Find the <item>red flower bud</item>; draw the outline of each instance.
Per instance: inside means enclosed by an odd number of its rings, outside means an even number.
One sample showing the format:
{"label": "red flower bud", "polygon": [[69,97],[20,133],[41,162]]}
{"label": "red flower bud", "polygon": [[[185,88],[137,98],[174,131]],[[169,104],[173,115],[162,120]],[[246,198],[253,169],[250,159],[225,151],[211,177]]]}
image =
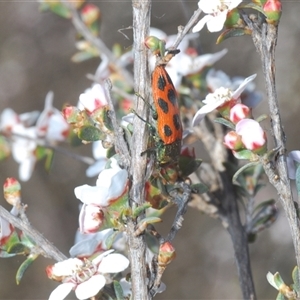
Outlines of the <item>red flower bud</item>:
{"label": "red flower bud", "polygon": [[281,1],[279,0],[267,0],[265,4],[263,5],[263,9],[267,18],[267,22],[276,25],[279,21],[281,16],[282,8]]}
{"label": "red flower bud", "polygon": [[19,182],[14,178],[7,178],[3,186],[4,196],[5,200],[10,204],[14,206],[16,206],[20,205],[21,201],[21,186]]}
{"label": "red flower bud", "polygon": [[170,242],[166,242],[162,244],[161,244],[159,249],[158,260],[158,264],[162,266],[165,266],[175,259],[176,255],[175,249],[171,243]]}
{"label": "red flower bud", "polygon": [[251,109],[247,106],[243,104],[239,103],[238,103],[232,107],[230,111],[230,121],[231,121],[235,124],[236,124],[241,120],[247,118],[251,118]]}

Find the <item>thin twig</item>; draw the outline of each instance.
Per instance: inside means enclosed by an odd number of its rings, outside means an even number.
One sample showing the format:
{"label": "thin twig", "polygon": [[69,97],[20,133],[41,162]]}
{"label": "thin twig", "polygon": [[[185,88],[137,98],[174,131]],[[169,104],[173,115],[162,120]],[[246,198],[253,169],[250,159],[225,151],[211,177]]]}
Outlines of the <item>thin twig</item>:
{"label": "thin twig", "polygon": [[179,26],[178,31],[178,33],[175,41],[172,47],[175,49],[176,49],[185,36],[198,21],[199,21],[200,15],[202,11],[201,9],[196,10],[193,15],[185,26],[186,27]]}
{"label": "thin twig", "polygon": [[[144,45],[144,42],[149,33],[150,22],[151,0],[140,1],[138,0],[132,0],[133,16],[133,31],[134,43],[133,47],[134,59],[134,89],[137,94],[146,99],[150,89],[149,73],[147,49]],[[131,168],[130,172],[132,176],[132,187],[130,193],[130,204],[133,208],[144,204],[145,200],[145,181],[147,162],[146,156],[141,154],[147,147],[147,143],[149,134],[145,123],[138,118],[134,118],[133,126],[134,130],[131,141]],[[147,280],[146,245],[144,235],[135,236],[135,227],[137,220],[129,219],[127,227],[129,254],[131,263],[132,285],[132,298],[146,300],[151,298],[148,291]],[[135,109],[138,115],[146,119],[149,112],[148,106],[136,96],[136,104]],[[140,218],[145,217],[141,214]]]}
{"label": "thin twig", "polygon": [[262,66],[265,79],[265,83],[268,100],[273,137],[275,143],[275,147],[280,149],[278,154],[276,168],[269,163],[262,160],[265,171],[271,183],[276,189],[285,212],[290,226],[296,257],[298,268],[300,268],[300,229],[290,183],[288,176],[285,153],[286,155],[286,139],[281,120],[275,80],[275,52],[278,34],[278,25],[270,24],[265,22],[261,24],[249,19],[246,14],[242,13],[242,17],[247,25],[252,31],[252,36],[254,44],[261,58]]}
{"label": "thin twig", "polygon": [[109,116],[110,116],[114,130],[115,138],[114,143],[116,151],[121,157],[121,161],[123,166],[127,169],[129,169],[130,165],[130,156],[129,152],[128,147],[124,138],[124,134],[123,131],[118,124],[117,121],[111,96],[110,93],[111,87],[112,89],[111,83],[108,79],[104,84],[106,97],[108,101],[110,112]]}
{"label": "thin twig", "polygon": [[230,178],[231,174],[226,168],[224,163],[229,160],[228,152],[224,147],[223,143],[224,135],[224,130],[220,124],[213,122],[216,115],[210,114],[208,117],[211,122],[208,126],[203,120],[200,124],[200,128],[195,128],[195,131],[203,142],[211,159],[212,165],[216,173],[218,181],[218,189],[213,192],[214,196],[218,198],[219,202],[213,201],[218,209],[217,215],[220,220],[229,233],[231,238],[235,256],[239,278],[240,285],[244,299],[256,299],[255,290],[252,274],[247,237],[244,227],[241,222],[237,202],[238,200],[234,190],[234,187]]}
{"label": "thin twig", "polygon": [[57,261],[62,261],[68,258],[62,253],[38,231],[26,221],[14,216],[1,206],[0,207],[0,217],[5,219],[11,224],[15,227],[19,229],[26,235],[36,243],[36,247],[34,248],[35,254],[39,254],[47,258],[53,259]]}
{"label": "thin twig", "polygon": [[84,38],[98,49],[100,57],[105,56],[108,60],[110,64],[117,73],[121,74],[127,83],[133,86],[133,81],[131,73],[126,70],[121,64],[115,56],[107,47],[103,41],[98,37],[94,36],[84,23],[82,21],[77,10],[72,4],[65,0],[61,0],[70,10],[72,14],[72,21],[75,28]]}

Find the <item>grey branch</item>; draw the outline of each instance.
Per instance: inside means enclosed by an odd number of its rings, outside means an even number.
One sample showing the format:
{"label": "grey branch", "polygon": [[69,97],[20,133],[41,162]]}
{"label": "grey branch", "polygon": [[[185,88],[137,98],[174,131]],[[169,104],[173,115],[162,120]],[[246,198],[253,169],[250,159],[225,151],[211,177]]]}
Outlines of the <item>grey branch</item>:
{"label": "grey branch", "polygon": [[68,258],[62,253],[50,242],[27,221],[14,216],[11,214],[4,208],[0,205],[0,217],[5,219],[11,224],[15,227],[19,229],[37,244],[34,250],[35,254],[39,254],[47,258],[53,259],[57,261],[62,261]]}

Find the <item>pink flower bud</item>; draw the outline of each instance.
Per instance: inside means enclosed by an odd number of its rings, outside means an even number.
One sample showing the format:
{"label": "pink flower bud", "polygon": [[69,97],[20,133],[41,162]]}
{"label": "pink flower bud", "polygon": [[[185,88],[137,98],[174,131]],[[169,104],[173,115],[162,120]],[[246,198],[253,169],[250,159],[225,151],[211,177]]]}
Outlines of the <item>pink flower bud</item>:
{"label": "pink flower bud", "polygon": [[247,118],[251,118],[251,109],[247,106],[243,104],[239,103],[238,103],[232,107],[230,111],[230,115],[229,119],[235,124],[236,124],[241,120]]}
{"label": "pink flower bud", "polygon": [[236,151],[240,150],[244,148],[244,146],[242,142],[241,136],[239,135],[234,131],[231,131],[225,135],[224,140],[224,145],[228,148]]}
{"label": "pink flower bud", "polygon": [[282,8],[281,1],[279,0],[267,0],[265,4],[263,5],[263,9],[267,18],[267,22],[276,25],[279,21],[281,16]]}
{"label": "pink flower bud", "polygon": [[13,206],[19,206],[21,203],[21,186],[19,182],[14,178],[7,178],[5,181],[4,186],[3,184],[4,197],[7,202]]}
{"label": "pink flower bud", "polygon": [[242,141],[246,149],[247,149],[257,154],[262,154],[266,152],[267,148],[267,141],[266,134],[258,122],[254,120],[250,119],[244,119],[237,123],[236,128],[236,133],[240,135],[242,137]]}
{"label": "pink flower bud", "polygon": [[93,4],[89,3],[90,4],[86,4],[81,11],[81,15],[82,19],[83,20],[85,24],[90,25],[96,21],[100,18],[100,11],[98,7]]}
{"label": "pink flower bud", "polygon": [[162,266],[165,266],[175,259],[176,255],[175,249],[171,243],[170,242],[166,242],[162,244],[161,244],[159,249],[158,260],[158,264]]}

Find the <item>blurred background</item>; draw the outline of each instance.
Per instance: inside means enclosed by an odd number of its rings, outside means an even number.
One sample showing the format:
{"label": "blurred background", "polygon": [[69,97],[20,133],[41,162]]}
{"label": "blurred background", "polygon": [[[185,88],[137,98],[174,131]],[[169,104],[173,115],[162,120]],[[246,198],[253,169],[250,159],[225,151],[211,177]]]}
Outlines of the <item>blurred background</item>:
{"label": "blurred background", "polygon": [[[94,73],[100,61],[95,59],[79,64],[71,63],[70,58],[76,52],[75,45],[76,32],[70,21],[61,18],[49,12],[43,14],[39,10],[39,4],[34,1],[22,2],[11,1],[7,2],[0,1],[0,110],[9,107],[20,113],[43,109],[45,96],[50,89],[54,92],[54,105],[60,110],[64,103],[76,105],[80,94],[92,84],[86,77],[86,73]],[[167,268],[163,279],[168,289],[155,299],[241,299],[241,295],[230,237],[219,222],[190,208],[185,216],[185,221],[174,242],[178,258]],[[32,224],[62,251],[66,256],[73,243],[78,224],[78,201],[74,195],[74,187],[84,184],[95,185],[95,178],[86,178],[85,171],[87,166],[78,161],[63,154],[57,153],[50,174],[45,171],[42,163],[37,165],[32,177],[28,182],[22,183],[22,202],[29,204],[28,216]],[[300,124],[299,111],[299,71],[300,67],[299,52],[300,42],[299,1],[283,1],[283,14],[280,26],[277,53],[277,84],[284,127],[287,137],[287,151],[299,149],[300,143],[298,137]],[[282,209],[278,201],[279,217],[274,225],[261,233],[255,243],[250,245],[253,273],[256,286],[258,299],[275,299],[276,291],[267,283],[266,276],[267,272],[279,271],[287,283],[291,283],[291,272],[295,264],[293,246],[288,226]],[[51,260],[40,258],[28,270],[18,287],[15,282],[15,274],[24,257],[0,259],[0,299],[46,299],[58,283],[49,281],[44,270]],[[206,27],[201,33],[202,50],[206,53],[213,53],[227,47],[230,51],[223,59],[215,64],[215,68],[221,69],[231,76],[248,76],[254,73],[259,74],[255,80],[257,89],[264,92],[264,85],[259,58],[249,36],[230,39],[219,45],[214,44],[218,34],[207,33]],[[130,1],[96,1],[102,13],[101,37],[109,48],[116,42],[122,44],[124,48],[130,47],[133,40],[127,40],[118,30],[132,26],[132,10]],[[197,1],[153,1],[152,26],[159,28],[169,34],[175,34],[179,25],[185,25],[188,17],[197,9]],[[11,158],[0,163],[0,184],[7,177],[18,177],[18,164]],[[278,198],[272,187],[267,187],[258,195],[263,199]],[[91,155],[91,146],[84,146],[71,150],[84,155]],[[254,113],[267,113],[267,103],[263,102]],[[2,197],[2,205],[8,208]],[[73,294],[67,299],[76,299]]]}

